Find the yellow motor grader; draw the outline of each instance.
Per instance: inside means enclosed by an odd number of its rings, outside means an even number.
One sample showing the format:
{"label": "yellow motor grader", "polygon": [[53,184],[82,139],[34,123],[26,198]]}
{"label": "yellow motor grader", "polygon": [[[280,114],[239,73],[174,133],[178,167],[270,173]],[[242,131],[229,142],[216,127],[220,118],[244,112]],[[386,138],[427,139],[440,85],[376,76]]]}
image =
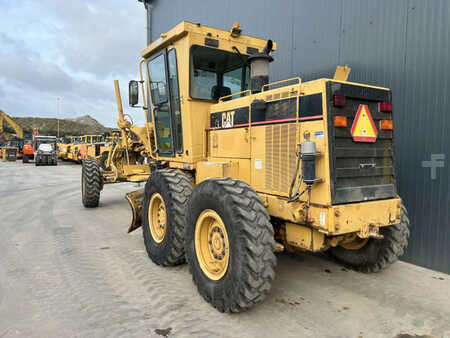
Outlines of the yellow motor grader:
{"label": "yellow motor grader", "polygon": [[73,139],[76,137],[72,136],[65,136],[60,139],[57,145],[58,149],[58,158],[59,158],[64,161],[66,161],[70,158],[68,158],[70,150],[70,145],[73,144]]}
{"label": "yellow motor grader", "polygon": [[82,136],[71,136],[69,141],[68,142],[65,147],[65,159],[75,162],[79,163],[81,161],[80,158],[80,150],[81,146],[84,142],[84,137]]}
{"label": "yellow motor grader", "polygon": [[238,23],[230,30],[223,30],[183,21],[144,49],[139,67],[140,80],[129,82],[129,105],[136,108],[140,90],[146,122],[143,127],[136,126],[129,115],[123,113],[118,82],[115,82],[121,136],[106,159],[106,170],[101,170],[95,159],[84,160],[82,174],[82,200],[85,207],[98,207],[101,191],[106,183],[146,181],[145,188],[126,195],[133,210],[133,220],[128,232],[142,226],[145,247],[149,256],[157,265],[170,266],[187,262],[200,294],[218,310],[224,312],[238,312],[248,309],[266,296],[275,277],[276,251],[329,251],[337,260],[360,271],[369,272],[379,271],[397,260],[407,247],[409,232],[407,213],[397,193],[394,168],[392,98],[390,89],[346,81],[351,69],[338,65],[334,77],[302,82],[299,77],[270,83],[269,67],[276,44],[271,41],[244,35]]}

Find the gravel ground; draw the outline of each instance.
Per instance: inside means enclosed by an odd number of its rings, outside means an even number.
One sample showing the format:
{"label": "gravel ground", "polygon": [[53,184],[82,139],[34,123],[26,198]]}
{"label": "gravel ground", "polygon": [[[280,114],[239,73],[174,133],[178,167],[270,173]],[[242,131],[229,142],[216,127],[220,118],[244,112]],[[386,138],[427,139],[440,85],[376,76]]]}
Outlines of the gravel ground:
{"label": "gravel ground", "polygon": [[129,235],[125,233],[132,214],[123,194],[136,189],[136,184],[121,184],[106,186],[102,193],[100,207],[96,209],[84,209],[81,204],[80,181],[81,166],[63,162],[56,167],[39,167],[17,163],[0,163],[0,337],[99,337],[110,336],[163,337],[291,337],[295,336],[336,337],[394,337],[425,336],[450,337],[450,276],[401,262],[397,263],[387,270],[376,274],[361,274],[345,269],[321,255],[302,254],[294,256],[283,254],[278,256],[277,276],[271,293],[264,303],[245,313],[231,315],[218,313],[197,294],[186,265],[173,268],[163,268],[151,263],[146,254],[140,229]]}

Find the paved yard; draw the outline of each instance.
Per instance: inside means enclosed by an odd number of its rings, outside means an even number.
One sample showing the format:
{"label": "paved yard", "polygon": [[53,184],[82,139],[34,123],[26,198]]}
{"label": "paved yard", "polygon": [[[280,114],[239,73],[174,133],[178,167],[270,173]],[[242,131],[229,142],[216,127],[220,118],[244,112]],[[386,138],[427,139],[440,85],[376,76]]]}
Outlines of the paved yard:
{"label": "paved yard", "polygon": [[104,187],[99,209],[84,209],[81,204],[80,187],[80,165],[65,163],[56,167],[39,167],[18,163],[0,163],[0,337],[92,337],[115,336],[157,337],[166,336],[213,337],[301,337],[306,336],[329,337],[392,337],[425,336],[450,337],[450,276],[401,262],[381,273],[367,275],[345,269],[321,255],[302,254],[294,257],[284,254],[278,256],[277,276],[271,293],[265,302],[245,314],[220,314],[201,298],[193,284],[186,265],[174,268],[162,268],[152,263],[146,255],[140,229],[129,235],[126,231],[131,215],[123,193],[136,189],[132,184],[122,184]]}

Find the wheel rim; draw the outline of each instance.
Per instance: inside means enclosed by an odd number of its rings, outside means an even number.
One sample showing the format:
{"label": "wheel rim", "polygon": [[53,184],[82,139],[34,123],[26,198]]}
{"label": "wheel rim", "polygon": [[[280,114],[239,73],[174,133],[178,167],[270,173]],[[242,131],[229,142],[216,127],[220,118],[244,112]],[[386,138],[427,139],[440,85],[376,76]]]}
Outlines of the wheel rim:
{"label": "wheel rim", "polygon": [[167,215],[166,208],[163,197],[158,193],[152,195],[149,205],[148,219],[150,231],[152,236],[154,240],[158,243],[162,242],[165,236],[167,227]]}
{"label": "wheel rim", "polygon": [[195,250],[200,267],[206,276],[213,280],[219,280],[224,276],[227,270],[229,262],[229,255],[230,253],[228,235],[224,224],[220,216],[213,210],[207,209],[201,213],[197,220],[195,230]]}

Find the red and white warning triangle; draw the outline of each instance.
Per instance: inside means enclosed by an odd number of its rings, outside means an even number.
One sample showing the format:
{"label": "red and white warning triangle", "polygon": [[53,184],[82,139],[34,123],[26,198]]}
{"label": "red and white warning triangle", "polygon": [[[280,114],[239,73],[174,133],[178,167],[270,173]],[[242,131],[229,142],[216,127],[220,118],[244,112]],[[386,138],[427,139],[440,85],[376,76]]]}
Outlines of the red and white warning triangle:
{"label": "red and white warning triangle", "polygon": [[359,142],[372,142],[372,143],[376,141],[378,135],[378,131],[376,127],[369,109],[367,105],[360,104],[357,111],[356,115],[351,128],[351,134],[354,141]]}

